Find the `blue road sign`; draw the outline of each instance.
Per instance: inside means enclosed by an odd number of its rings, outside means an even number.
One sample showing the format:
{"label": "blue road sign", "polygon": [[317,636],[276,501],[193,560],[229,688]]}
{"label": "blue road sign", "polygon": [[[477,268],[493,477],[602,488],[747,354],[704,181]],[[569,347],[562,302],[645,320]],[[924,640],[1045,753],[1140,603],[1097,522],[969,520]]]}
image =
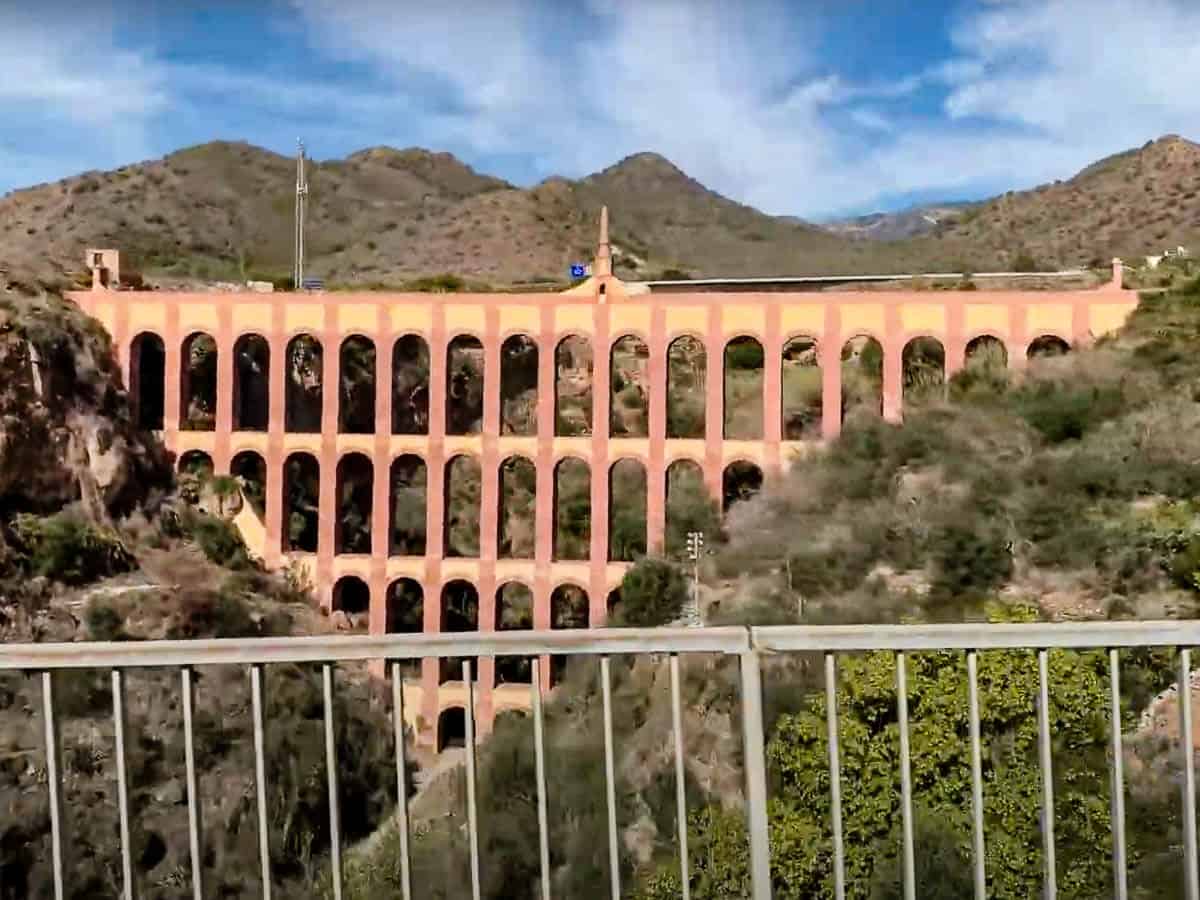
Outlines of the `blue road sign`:
{"label": "blue road sign", "polygon": [[586,276],[586,265],[582,264],[572,264],[570,267],[570,273],[572,278],[578,278]]}

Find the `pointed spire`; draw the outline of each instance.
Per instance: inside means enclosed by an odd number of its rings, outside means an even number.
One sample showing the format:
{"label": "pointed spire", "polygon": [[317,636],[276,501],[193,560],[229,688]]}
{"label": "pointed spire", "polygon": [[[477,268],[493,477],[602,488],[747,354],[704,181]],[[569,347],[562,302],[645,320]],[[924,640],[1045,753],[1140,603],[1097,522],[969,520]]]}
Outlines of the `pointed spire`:
{"label": "pointed spire", "polygon": [[608,276],[612,274],[611,261],[611,253],[609,241],[608,220],[608,213],[607,206],[602,206],[600,218],[599,240],[592,272],[593,276]]}

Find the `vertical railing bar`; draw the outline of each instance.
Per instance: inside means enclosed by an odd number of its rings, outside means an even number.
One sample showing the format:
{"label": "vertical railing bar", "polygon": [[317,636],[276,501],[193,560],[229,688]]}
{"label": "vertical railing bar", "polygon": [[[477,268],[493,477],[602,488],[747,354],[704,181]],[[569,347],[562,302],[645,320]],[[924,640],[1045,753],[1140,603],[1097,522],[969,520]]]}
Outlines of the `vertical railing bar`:
{"label": "vertical railing bar", "polygon": [[125,678],[121,668],[114,668],[111,673],[113,708],[117,793],[122,860],[123,900],[136,900],[136,887],[133,874],[129,814],[129,800],[127,762],[125,743],[126,729]]}
{"label": "vertical railing bar", "polygon": [[250,665],[253,729],[260,866],[261,871],[262,893],[264,900],[271,900],[270,837],[268,827],[267,802],[268,790],[265,772],[265,747],[263,709],[263,666],[260,662]]}
{"label": "vertical railing bar", "polygon": [[468,659],[462,662],[462,677],[466,693],[465,726],[465,755],[469,856],[472,894],[473,900],[480,900],[481,891],[478,838],[476,765],[474,684],[471,670],[472,660]]}
{"label": "vertical railing bar", "polygon": [[830,775],[831,823],[833,843],[835,900],[845,900],[845,865],[842,816],[837,694],[835,654],[827,651],[824,655],[825,680],[826,718]]}
{"label": "vertical railing bar", "polygon": [[1039,751],[1043,799],[1042,824],[1045,873],[1044,900],[1054,900],[1057,893],[1054,824],[1054,804],[1049,709],[1048,680],[1048,654],[1045,648],[1037,650],[1039,677],[1038,711],[1039,727]]}
{"label": "vertical railing bar", "polygon": [[1119,657],[1117,648],[1110,648],[1109,655],[1111,710],[1111,736],[1113,756],[1112,786],[1113,859],[1115,895],[1117,900],[1128,900],[1125,825],[1122,730],[1119,678]]}
{"label": "vertical railing bar", "polygon": [[1184,765],[1183,794],[1183,829],[1186,896],[1188,900],[1200,900],[1200,884],[1197,867],[1196,805],[1194,750],[1193,744],[1190,673],[1190,648],[1180,648],[1179,653],[1179,676],[1177,696],[1180,708],[1181,733],[1180,739]]}
{"label": "vertical railing bar", "polygon": [[340,812],[333,698],[334,676],[333,664],[325,662],[322,666],[324,710],[324,723],[330,828],[330,847],[333,895],[335,900],[341,900],[343,888],[340,839]]}
{"label": "vertical railing bar", "polygon": [[758,652],[750,651],[740,654],[741,692],[743,723],[743,753],[747,787],[746,791],[747,821],[750,845],[751,897],[755,900],[770,900],[772,893],[770,866],[769,828],[767,810],[766,773],[761,676]]}
{"label": "vertical railing bar", "polygon": [[411,885],[409,840],[409,812],[407,788],[407,767],[404,725],[403,679],[401,661],[392,661],[393,718],[396,762],[397,788],[398,789],[396,815],[400,847],[401,889],[403,900],[412,900]]}
{"label": "vertical railing bar", "polygon": [[52,874],[55,900],[65,900],[64,823],[61,762],[61,736],[53,694],[54,672],[45,669],[42,673],[42,694],[45,749],[51,825]]}
{"label": "vertical railing bar", "polygon": [[185,769],[188,803],[189,843],[191,863],[193,900],[203,900],[203,860],[201,846],[201,808],[195,759],[194,738],[194,670],[189,666],[182,666],[181,671],[181,687],[183,711],[185,746]]}
{"label": "vertical railing bar", "polygon": [[539,840],[539,853],[542,900],[550,900],[551,895],[546,787],[543,714],[542,706],[540,659],[534,656],[532,664],[531,703],[533,713]]}
{"label": "vertical railing bar", "polygon": [[967,650],[968,696],[968,710],[972,781],[973,854],[974,888],[976,900],[986,900],[986,873],[982,765],[978,684],[978,667],[977,650]]}
{"label": "vertical railing bar", "polygon": [[688,852],[684,744],[682,722],[682,706],[679,656],[673,652],[669,660],[675,763],[678,845],[680,861],[680,873],[681,897],[685,900],[690,900],[690,882]]}
{"label": "vertical railing bar", "polygon": [[616,812],[615,777],[612,713],[610,659],[605,655],[600,658],[601,681],[603,706],[603,724],[605,755],[606,794],[608,825],[610,884],[610,893],[613,900],[620,900],[620,866]]}
{"label": "vertical railing bar", "polygon": [[912,795],[908,717],[906,662],[904,652],[899,650],[896,654],[896,675],[900,752],[902,816],[902,863],[903,891],[905,900],[915,900],[915,875],[912,809]]}

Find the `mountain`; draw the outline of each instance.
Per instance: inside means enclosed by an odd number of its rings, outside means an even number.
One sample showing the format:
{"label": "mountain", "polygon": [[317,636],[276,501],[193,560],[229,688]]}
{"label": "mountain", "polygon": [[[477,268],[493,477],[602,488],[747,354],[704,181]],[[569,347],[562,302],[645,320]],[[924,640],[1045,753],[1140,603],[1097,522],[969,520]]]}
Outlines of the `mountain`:
{"label": "mountain", "polygon": [[916,206],[892,213],[877,213],[826,222],[820,226],[833,233],[846,237],[876,240],[898,240],[926,234],[959,218],[977,204],[966,202],[956,202],[931,205]]}
{"label": "mountain", "polygon": [[[1197,245],[1200,234],[1200,147],[1173,135],[1093,164],[1070,180],[968,206],[920,235],[905,221],[957,207],[946,204],[833,230],[790,217],[772,217],[707,189],[659,154],[639,153],[578,181],[555,177],[525,189],[476,171],[447,153],[378,147],[310,165],[306,272],[334,284],[394,285],[443,272],[498,286],[564,280],[569,263],[591,259],[600,205],[610,207],[616,272],[629,280],[682,273],[695,277],[944,271],[951,266],[977,271],[1007,267],[1023,253],[1043,267],[1076,265],[1119,255],[1159,252],[1163,246]],[[80,277],[84,248],[111,246],[123,251],[123,270],[138,270],[156,284],[283,277],[291,271],[295,160],[245,143],[213,142],[107,172],[90,172],[0,197],[0,268],[8,280],[59,283]]]}

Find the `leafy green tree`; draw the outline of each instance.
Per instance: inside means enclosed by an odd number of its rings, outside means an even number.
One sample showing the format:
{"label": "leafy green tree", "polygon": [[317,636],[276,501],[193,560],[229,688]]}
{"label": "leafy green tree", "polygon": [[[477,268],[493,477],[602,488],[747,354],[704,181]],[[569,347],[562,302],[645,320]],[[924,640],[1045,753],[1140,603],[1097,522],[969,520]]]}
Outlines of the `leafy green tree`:
{"label": "leafy green tree", "polygon": [[647,557],[641,559],[626,572],[620,587],[621,602],[619,616],[619,624],[632,627],[654,627],[667,624],[678,617],[687,596],[687,584],[681,571],[669,561]]}

